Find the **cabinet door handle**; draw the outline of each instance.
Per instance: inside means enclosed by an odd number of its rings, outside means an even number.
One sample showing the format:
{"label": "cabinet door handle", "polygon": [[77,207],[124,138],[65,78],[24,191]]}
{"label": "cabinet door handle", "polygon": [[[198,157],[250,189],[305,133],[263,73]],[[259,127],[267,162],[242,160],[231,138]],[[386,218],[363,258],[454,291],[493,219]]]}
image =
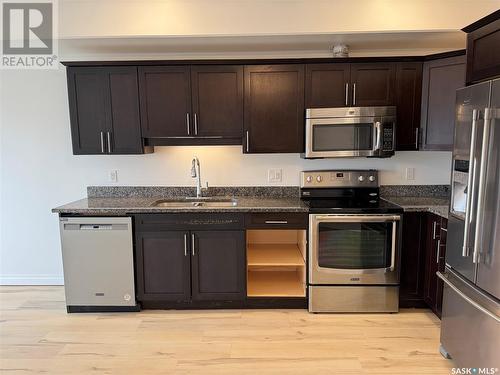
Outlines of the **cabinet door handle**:
{"label": "cabinet door handle", "polygon": [[439,264],[440,251],[441,241],[442,240],[438,240],[437,243],[437,252],[436,263]]}
{"label": "cabinet door handle", "polygon": [[108,153],[111,153],[112,152],[111,137],[111,132],[108,131],[107,134],[107,141]]}
{"label": "cabinet door handle", "polygon": [[198,135],[198,128],[197,113],[194,113],[194,131],[195,135]]}
{"label": "cabinet door handle", "polygon": [[357,105],[356,104],[356,83],[353,83],[353,106]]}
{"label": "cabinet door handle", "polygon": [[190,135],[190,117],[189,113],[186,113],[186,121],[187,131],[187,135]]}
{"label": "cabinet door handle", "polygon": [[247,129],[246,134],[246,151],[248,154],[249,150],[249,132]]}
{"label": "cabinet door handle", "polygon": [[434,241],[436,239],[436,235],[437,223],[435,220],[433,223],[433,237]]}
{"label": "cabinet door handle", "polygon": [[100,133],[101,149],[101,153],[105,153],[104,137],[104,133],[102,130]]}
{"label": "cabinet door handle", "polygon": [[286,220],[267,220],[266,219],[265,224],[286,224],[289,222]]}
{"label": "cabinet door handle", "polygon": [[195,256],[195,234],[193,233],[191,234],[192,248],[192,256]]}
{"label": "cabinet door handle", "polygon": [[187,236],[188,236],[186,232],[184,235],[184,255],[187,256],[188,248],[188,247],[187,240],[188,242]]}
{"label": "cabinet door handle", "polygon": [[415,131],[415,149],[418,150],[419,140],[419,128],[416,128]]}
{"label": "cabinet door handle", "polygon": [[345,105],[347,108],[348,104],[348,98],[349,94],[348,96],[349,90],[349,83],[346,83],[345,86]]}

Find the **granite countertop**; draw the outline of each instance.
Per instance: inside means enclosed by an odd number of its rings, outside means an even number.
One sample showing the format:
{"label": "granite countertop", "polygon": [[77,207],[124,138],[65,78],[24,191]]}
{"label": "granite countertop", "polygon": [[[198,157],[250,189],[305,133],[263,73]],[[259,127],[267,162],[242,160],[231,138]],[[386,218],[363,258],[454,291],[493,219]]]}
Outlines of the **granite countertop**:
{"label": "granite countertop", "polygon": [[205,207],[201,206],[197,207],[192,206],[182,207],[156,207],[151,205],[156,201],[165,197],[89,197],[54,208],[51,212],[63,214],[100,215],[121,215],[129,213],[161,213],[204,212],[208,213],[213,212],[274,212],[278,211],[285,212],[308,212],[308,207],[299,198],[283,197],[274,197],[270,198],[262,197],[235,197],[238,202],[237,206],[227,207]]}
{"label": "granite countertop", "polygon": [[[221,207],[188,206],[184,207],[157,207],[152,205],[155,201],[163,199],[182,198],[195,195],[195,189],[191,187],[179,187],[157,186],[148,187],[126,186],[88,186],[87,191],[88,197],[83,199],[54,208],[52,212],[63,214],[98,215],[122,215],[136,213],[148,213],[219,212],[308,212],[309,208],[300,198],[300,190],[298,186],[258,187],[239,186],[235,187],[210,187],[206,193],[210,197],[235,197],[238,202],[237,206]],[[406,211],[430,212],[447,218],[449,203],[449,187],[445,185],[390,185],[381,187],[381,196],[384,200],[401,207]]]}
{"label": "granite countertop", "polygon": [[433,197],[411,196],[383,196],[382,198],[387,201],[391,203],[395,204],[403,208],[407,212],[429,212],[440,216],[448,219],[449,203],[449,199],[442,197]]}

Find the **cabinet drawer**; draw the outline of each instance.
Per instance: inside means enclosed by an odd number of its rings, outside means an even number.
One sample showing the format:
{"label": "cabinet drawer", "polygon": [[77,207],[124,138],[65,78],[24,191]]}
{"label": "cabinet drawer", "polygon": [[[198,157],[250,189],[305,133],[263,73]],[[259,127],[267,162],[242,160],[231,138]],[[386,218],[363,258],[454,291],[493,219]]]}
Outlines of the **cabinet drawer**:
{"label": "cabinet drawer", "polygon": [[298,213],[277,212],[273,213],[253,213],[245,215],[245,228],[281,228],[302,229],[306,229],[308,225],[308,213]]}
{"label": "cabinet drawer", "polygon": [[214,214],[212,213],[182,213],[178,214],[174,213],[172,214],[150,214],[136,215],[135,220],[136,230],[144,232],[147,231],[170,230],[219,230],[244,229],[244,219],[243,214],[221,213]]}

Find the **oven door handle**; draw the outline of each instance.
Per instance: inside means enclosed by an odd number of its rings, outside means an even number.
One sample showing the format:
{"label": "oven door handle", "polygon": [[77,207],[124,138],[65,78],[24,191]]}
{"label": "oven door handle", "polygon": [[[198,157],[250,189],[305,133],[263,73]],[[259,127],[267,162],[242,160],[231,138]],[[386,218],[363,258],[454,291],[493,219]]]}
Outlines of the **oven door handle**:
{"label": "oven door handle", "polygon": [[392,234],[392,240],[391,247],[392,245],[391,254],[391,263],[390,267],[385,270],[392,273],[395,270],[396,254],[396,246],[397,248],[396,239],[397,225],[396,221],[393,221]]}
{"label": "oven door handle", "polygon": [[313,217],[316,221],[327,222],[389,222],[394,222],[402,220],[400,215],[313,215]]}

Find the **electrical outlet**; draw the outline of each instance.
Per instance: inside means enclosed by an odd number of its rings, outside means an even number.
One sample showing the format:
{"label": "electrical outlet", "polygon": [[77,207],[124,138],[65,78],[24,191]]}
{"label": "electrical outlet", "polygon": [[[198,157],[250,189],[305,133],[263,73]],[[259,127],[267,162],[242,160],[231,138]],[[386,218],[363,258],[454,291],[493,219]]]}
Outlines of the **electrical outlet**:
{"label": "electrical outlet", "polygon": [[268,182],[273,183],[277,183],[282,182],[282,169],[276,168],[271,168],[273,169],[268,169]]}
{"label": "electrical outlet", "polygon": [[118,171],[116,170],[111,170],[109,173],[109,182],[116,183],[118,182]]}
{"label": "electrical outlet", "polygon": [[415,168],[411,167],[407,167],[409,168],[406,168],[406,180],[414,180],[415,178]]}

